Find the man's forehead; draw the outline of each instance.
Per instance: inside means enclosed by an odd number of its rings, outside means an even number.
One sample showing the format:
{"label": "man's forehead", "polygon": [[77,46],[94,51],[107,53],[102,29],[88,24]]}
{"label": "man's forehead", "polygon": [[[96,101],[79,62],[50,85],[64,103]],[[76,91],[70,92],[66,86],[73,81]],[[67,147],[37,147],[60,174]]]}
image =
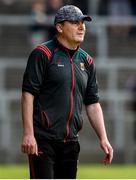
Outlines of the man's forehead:
{"label": "man's forehead", "polygon": [[67,23],[71,24],[80,23],[84,23],[86,21],[82,20],[66,20],[62,22],[59,23],[62,24]]}

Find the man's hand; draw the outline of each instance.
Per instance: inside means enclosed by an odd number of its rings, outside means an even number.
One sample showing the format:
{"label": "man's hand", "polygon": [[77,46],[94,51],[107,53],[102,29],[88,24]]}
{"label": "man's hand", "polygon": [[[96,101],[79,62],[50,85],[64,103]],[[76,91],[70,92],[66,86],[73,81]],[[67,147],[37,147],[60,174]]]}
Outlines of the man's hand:
{"label": "man's hand", "polygon": [[34,136],[32,135],[24,135],[23,138],[22,142],[21,149],[23,153],[32,154],[36,154],[38,157],[38,150],[37,143]]}
{"label": "man's hand", "polygon": [[110,164],[111,164],[113,157],[113,149],[108,140],[104,141],[101,141],[100,143],[101,147],[106,155],[106,156],[103,161],[103,162],[105,165]]}

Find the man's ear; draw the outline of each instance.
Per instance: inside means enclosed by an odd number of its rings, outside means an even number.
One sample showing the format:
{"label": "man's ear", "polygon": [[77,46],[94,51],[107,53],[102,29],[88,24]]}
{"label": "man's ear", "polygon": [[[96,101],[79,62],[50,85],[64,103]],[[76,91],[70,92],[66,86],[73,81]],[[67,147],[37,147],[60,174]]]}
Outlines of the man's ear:
{"label": "man's ear", "polygon": [[56,23],[56,28],[59,33],[62,33],[62,25],[58,23],[57,25]]}

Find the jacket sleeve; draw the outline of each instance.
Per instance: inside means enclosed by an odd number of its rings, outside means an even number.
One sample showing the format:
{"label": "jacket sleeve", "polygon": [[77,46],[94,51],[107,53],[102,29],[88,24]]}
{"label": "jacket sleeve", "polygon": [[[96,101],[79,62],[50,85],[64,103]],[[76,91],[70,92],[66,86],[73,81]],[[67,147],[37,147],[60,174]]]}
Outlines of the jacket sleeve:
{"label": "jacket sleeve", "polygon": [[27,65],[24,73],[23,80],[22,89],[23,93],[25,91],[30,93],[35,96],[35,95],[39,94],[40,90],[41,90],[45,75],[47,60],[46,56],[43,53],[43,52],[37,49],[36,49],[34,50],[33,50],[28,59]]}
{"label": "jacket sleeve", "polygon": [[93,62],[89,65],[88,70],[88,80],[85,94],[84,103],[85,105],[94,104],[92,103],[97,103],[99,100],[98,85],[96,75],[96,71],[94,63]]}

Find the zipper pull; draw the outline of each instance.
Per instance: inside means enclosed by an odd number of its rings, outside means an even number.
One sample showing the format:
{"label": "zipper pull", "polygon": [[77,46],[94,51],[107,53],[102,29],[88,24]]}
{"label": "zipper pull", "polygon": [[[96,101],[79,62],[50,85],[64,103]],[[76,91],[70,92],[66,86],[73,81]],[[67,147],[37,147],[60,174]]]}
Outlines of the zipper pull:
{"label": "zipper pull", "polygon": [[73,63],[73,59],[71,57],[70,62]]}

